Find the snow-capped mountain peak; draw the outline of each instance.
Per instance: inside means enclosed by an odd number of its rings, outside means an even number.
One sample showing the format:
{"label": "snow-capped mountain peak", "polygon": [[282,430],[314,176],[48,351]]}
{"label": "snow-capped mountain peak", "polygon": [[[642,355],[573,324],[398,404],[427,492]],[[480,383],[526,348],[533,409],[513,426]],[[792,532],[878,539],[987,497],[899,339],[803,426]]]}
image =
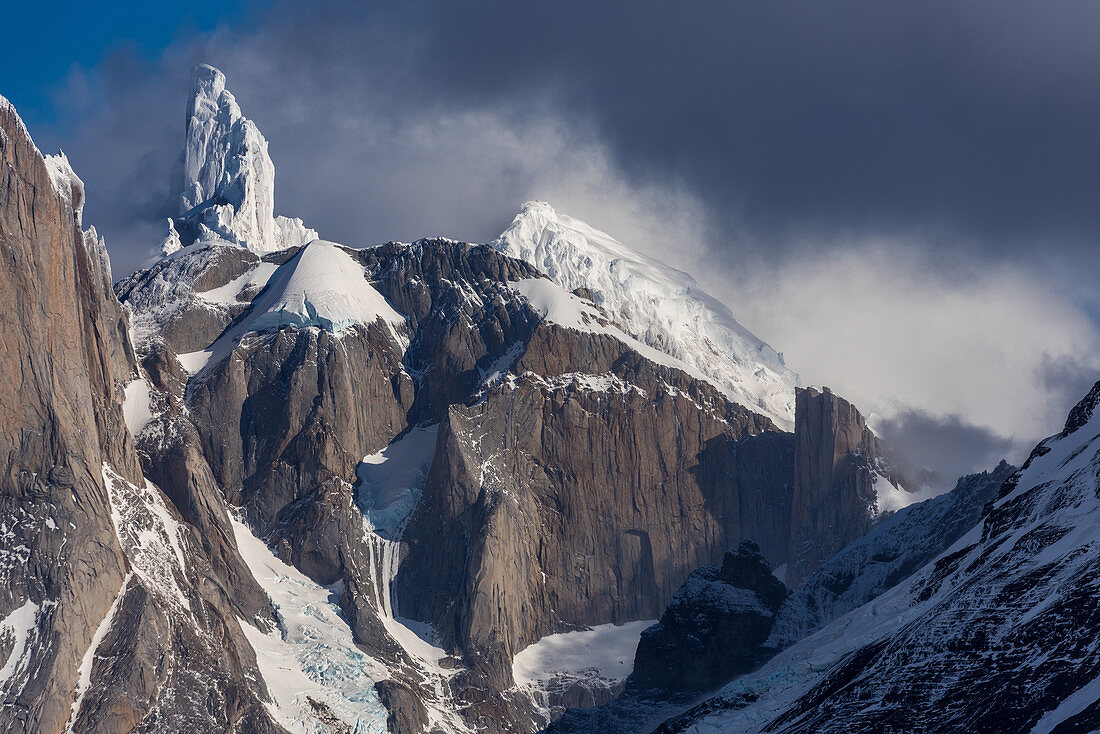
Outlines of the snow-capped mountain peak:
{"label": "snow-capped mountain peak", "polygon": [[633,250],[607,234],[559,212],[546,202],[526,202],[509,227],[491,244],[500,251],[534,265],[567,290],[588,289],[593,299],[623,330],[644,343],[690,365],[721,389],[730,399],[767,415],[785,429],[793,426],[795,394],[799,376],[786,367],[780,354],[741,325],[725,305],[699,288],[692,276]]}
{"label": "snow-capped mountain peak", "polygon": [[289,325],[299,327],[314,326],[336,332],[353,324],[369,324],[381,319],[393,329],[404,325],[404,320],[364,278],[363,267],[333,242],[314,240],[296,256],[277,270],[269,282],[269,290],[257,299],[255,319],[249,322],[249,328],[254,331],[279,328]]}
{"label": "snow-capped mountain peak", "polygon": [[242,246],[259,254],[280,250],[316,239],[318,233],[305,227],[301,220],[273,216],[275,167],[268,153],[268,143],[255,124],[244,116],[234,95],[226,87],[226,78],[222,71],[201,63],[193,69],[187,112],[185,142],[173,184],[173,203],[178,215],[170,225],[164,248],[166,254],[200,240],[218,239]]}

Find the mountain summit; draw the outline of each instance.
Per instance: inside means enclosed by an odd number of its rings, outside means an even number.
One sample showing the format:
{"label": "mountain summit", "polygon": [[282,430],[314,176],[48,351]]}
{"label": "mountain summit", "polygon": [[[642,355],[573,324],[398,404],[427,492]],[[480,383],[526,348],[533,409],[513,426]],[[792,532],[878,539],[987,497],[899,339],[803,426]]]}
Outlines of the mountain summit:
{"label": "mountain summit", "polygon": [[782,355],[741,325],[728,307],[702,290],[690,275],[637,252],[607,234],[559,212],[546,202],[526,202],[509,227],[491,244],[501,252],[534,265],[566,290],[585,289],[621,328],[645,344],[683,362],[692,373],[713,383],[731,400],[762,413],[786,429],[793,427],[798,376],[785,366]]}
{"label": "mountain summit", "polygon": [[[64,157],[42,157],[11,107],[0,98],[0,249],[12,259],[0,274],[11,347],[0,354],[0,395],[9,480],[0,490],[0,651],[0,729],[21,732],[237,731],[246,734],[391,731],[400,733],[539,732],[569,706],[604,703],[626,684],[642,631],[660,616],[697,567],[725,565],[729,548],[749,548],[716,585],[690,583],[728,603],[763,589],[764,607],[711,608],[713,624],[752,625],[754,636],[717,634],[760,663],[775,611],[768,560],[792,588],[910,497],[892,482],[876,439],[854,407],[828,390],[793,390],[795,375],[686,274],[631,251],[605,234],[536,202],[492,245],[433,239],[353,249],[319,239],[299,222],[272,216],[273,169],[265,141],[212,67],[196,68],[168,255],[111,287],[104,240],[82,226],[83,185]],[[676,624],[648,658],[653,663],[698,626]],[[750,665],[720,665],[707,684]],[[552,649],[577,650],[563,666]],[[682,594],[685,609],[701,596]]]}
{"label": "mountain summit", "polygon": [[274,216],[274,190],[275,168],[268,152],[268,143],[254,123],[243,115],[234,95],[226,87],[226,76],[214,67],[203,64],[193,68],[187,111],[185,144],[178,163],[173,184],[172,203],[178,215],[169,221],[169,233],[162,248],[166,255],[200,240],[218,239],[239,245],[259,254],[282,250],[318,238],[315,231],[305,227],[301,220]]}

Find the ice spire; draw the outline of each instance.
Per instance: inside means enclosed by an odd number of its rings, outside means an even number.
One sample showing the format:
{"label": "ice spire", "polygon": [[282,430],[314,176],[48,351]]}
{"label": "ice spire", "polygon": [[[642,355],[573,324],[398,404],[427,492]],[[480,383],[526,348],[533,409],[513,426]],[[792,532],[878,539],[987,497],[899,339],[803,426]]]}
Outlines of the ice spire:
{"label": "ice spire", "polygon": [[275,167],[268,153],[268,143],[253,122],[244,116],[233,94],[226,87],[226,75],[212,66],[202,64],[194,67],[187,111],[185,143],[173,183],[173,204],[177,213],[165,242],[165,252],[201,240],[220,239],[262,254],[305,243],[317,237],[317,232],[305,227],[301,220],[273,216]]}

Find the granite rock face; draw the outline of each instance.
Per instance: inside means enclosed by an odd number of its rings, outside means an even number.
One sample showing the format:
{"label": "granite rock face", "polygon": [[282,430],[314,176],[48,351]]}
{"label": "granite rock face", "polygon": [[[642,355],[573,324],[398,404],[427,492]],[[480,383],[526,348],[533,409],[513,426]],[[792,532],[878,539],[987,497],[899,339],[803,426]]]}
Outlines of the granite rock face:
{"label": "granite rock face", "polygon": [[[730,536],[741,529],[711,511],[728,488],[701,483],[696,469],[699,455],[710,441],[735,442],[772,426],[767,419],[732,404],[710,386],[641,358],[616,340],[540,324],[509,377],[474,404],[453,406],[440,430],[439,442],[421,503],[404,536],[410,551],[395,582],[404,612],[429,620],[459,648],[481,650],[495,664],[500,685],[509,684],[511,655],[544,635],[588,625],[656,617],[690,569],[720,557]],[[426,589],[422,580],[432,569],[436,582]]]}
{"label": "granite rock face", "polygon": [[879,441],[855,407],[826,388],[821,391],[809,388],[796,390],[795,457],[790,542],[785,558],[788,565],[787,580],[796,586],[824,561],[831,557],[841,548],[870,530],[877,512],[876,480],[889,480],[889,469],[884,465]]}
{"label": "granite rock face", "polygon": [[61,731],[69,718],[75,672],[96,627],[113,602],[127,571],[125,556],[115,535],[100,468],[107,461],[136,479],[141,472],[121,414],[121,390],[134,366],[124,347],[126,327],[117,303],[104,288],[97,257],[89,251],[78,214],[84,191],[78,179],[59,177],[56,185],[50,168],[31,140],[13,107],[0,97],[0,290],[7,305],[0,312],[0,361],[0,455],[4,469],[0,510],[12,535],[4,538],[0,612],[8,620],[20,608],[28,611],[25,628],[35,628],[21,651],[9,646],[8,655],[20,654],[12,676],[4,682],[4,728],[13,731]]}
{"label": "granite rock face", "polygon": [[723,684],[735,675],[753,669],[767,658],[763,646],[771,631],[775,615],[789,592],[772,574],[770,566],[752,541],[742,541],[738,548],[727,552],[720,568],[704,567],[694,571],[676,593],[657,624],[643,632],[638,648],[633,672],[627,681],[627,690],[639,691],[656,689],[673,693],[709,690]]}
{"label": "granite rock face", "polygon": [[[169,267],[206,280],[174,289],[182,306],[166,318],[170,326],[214,293],[240,306],[220,312],[221,335],[168,329],[142,343],[143,361],[180,406],[175,428],[150,434],[196,432],[203,462],[226,501],[242,509],[256,533],[319,584],[344,583],[343,609],[360,643],[396,665],[413,664],[383,627],[387,595],[401,616],[429,622],[446,649],[459,656],[461,670],[447,684],[457,700],[480,696],[475,722],[531,727],[531,717],[509,699],[512,656],[544,635],[593,625],[658,617],[692,569],[721,562],[727,547],[752,538],[781,564],[816,531],[836,546],[859,530],[841,525],[808,528],[795,511],[796,488],[824,504],[849,491],[873,492],[873,477],[843,482],[844,468],[824,476],[809,457],[825,445],[843,461],[876,444],[871,433],[862,445],[827,420],[805,420],[804,429],[824,432],[801,440],[678,368],[655,361],[612,334],[563,327],[541,316],[511,284],[540,277],[530,266],[487,248],[438,239],[406,245],[393,243],[351,253],[363,267],[364,287],[374,288],[406,322],[396,333],[380,321],[338,330],[290,327],[240,333],[275,276],[276,259],[292,267],[297,251],[222,268],[226,254],[215,246],[176,255]],[[424,425],[438,427],[417,503],[395,539],[364,529],[355,465]],[[163,291],[159,278],[139,272],[123,290],[139,317],[149,291]],[[174,350],[206,348],[212,357],[191,374],[182,373]],[[865,498],[856,499],[849,519],[858,529],[871,526]],[[810,412],[833,395],[805,393],[799,405]],[[149,456],[189,456],[178,440],[172,450],[149,446]],[[387,688],[387,700],[401,702],[417,692],[400,693],[400,680]],[[217,566],[226,579],[241,577],[227,562]],[[395,563],[386,567],[381,560],[394,540]],[[263,616],[258,597],[241,609]],[[801,456],[815,472],[796,473]],[[211,547],[212,559],[233,557]],[[420,720],[413,708],[401,721]],[[849,406],[850,423],[863,421]]]}
{"label": "granite rock face", "polygon": [[232,728],[255,732],[279,732],[262,703],[267,694],[229,602],[229,592],[208,563],[196,534],[156,486],[147,483],[124,416],[124,388],[139,374],[123,310],[110,289],[110,268],[103,242],[93,230],[81,231],[83,185],[63,157],[42,157],[10,104],[0,97],[0,290],[8,304],[0,316],[5,349],[0,350],[0,455],[6,468],[0,491],[0,513],[5,519],[0,612],[4,619],[4,652],[9,664],[0,691],[5,702],[0,721],[10,732],[118,732]]}

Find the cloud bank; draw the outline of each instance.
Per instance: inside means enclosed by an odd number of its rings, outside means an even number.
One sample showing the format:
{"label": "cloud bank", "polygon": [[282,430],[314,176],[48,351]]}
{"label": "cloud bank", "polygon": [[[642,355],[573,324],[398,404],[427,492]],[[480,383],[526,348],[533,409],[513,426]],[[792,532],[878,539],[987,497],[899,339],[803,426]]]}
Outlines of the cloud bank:
{"label": "cloud bank", "polygon": [[1091,275],[1098,271],[1100,99],[1090,92],[1100,81],[1100,9],[1084,1],[1042,6],[1020,2],[867,3],[842,0],[836,3],[445,3],[277,5],[255,11],[241,25],[182,37],[153,62],[119,51],[94,68],[76,68],[55,94],[59,123],[35,135],[44,148],[64,147],[88,186],[87,218],[106,234],[118,277],[141,263],[159,243],[171,169],[181,142],[189,68],[200,60],[223,68],[244,110],[268,137],[277,170],[277,213],[302,217],[325,237],[356,246],[437,234],[482,242],[501,232],[524,199],[539,198],[697,276],[704,287],[728,301],[745,325],[782,351],[807,384],[827,384],[881,419],[882,430],[911,445],[921,460],[951,472],[985,466],[1001,453],[1016,454],[1053,429],[1100,368],[1100,305]]}

